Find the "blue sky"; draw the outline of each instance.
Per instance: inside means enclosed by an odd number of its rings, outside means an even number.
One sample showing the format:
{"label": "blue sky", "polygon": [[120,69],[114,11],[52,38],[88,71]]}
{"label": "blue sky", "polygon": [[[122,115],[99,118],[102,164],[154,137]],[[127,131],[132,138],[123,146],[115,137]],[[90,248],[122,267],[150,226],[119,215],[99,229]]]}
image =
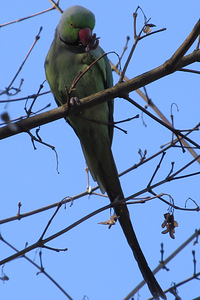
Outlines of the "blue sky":
{"label": "blue sky", "polygon": [[[86,190],[85,162],[78,140],[73,131],[63,119],[40,127],[40,135],[45,142],[55,146],[59,159],[59,175],[56,170],[56,157],[52,150],[38,143],[34,151],[29,135],[23,133],[1,141],[0,179],[1,185],[1,200],[0,220],[16,215],[18,202],[22,203],[21,212],[24,213],[59,201],[68,196],[73,196]],[[142,279],[140,272],[118,224],[110,230],[97,223],[109,219],[110,212],[105,210],[47,245],[56,248],[68,248],[67,252],[58,253],[43,249],[43,267],[67,292],[74,300],[83,299],[84,295],[90,299],[123,299]],[[137,46],[126,74],[130,79],[165,62],[176,50],[186,38],[199,18],[200,4],[198,0],[188,1],[127,1],[114,3],[110,1],[89,1],[60,1],[60,6],[63,10],[74,4],[82,5],[92,10],[96,18],[95,32],[101,37],[100,44],[105,51],[115,51],[120,54],[124,46],[127,34],[131,37],[128,48],[122,61],[123,66],[133,42],[133,21],[132,14],[139,5],[157,29],[167,27],[166,31],[145,38]],[[40,16],[0,28],[1,41],[0,54],[1,59],[0,80],[0,89],[7,87],[19,68],[41,26],[43,27],[40,37],[14,84],[15,88],[19,85],[20,79],[25,79],[18,98],[36,93],[41,83],[45,80],[44,61],[54,36],[54,32],[61,15],[56,9]],[[144,204],[129,206],[132,220],[140,243],[151,269],[156,267],[160,259],[160,242],[164,243],[164,259],[168,256],[199,228],[199,214],[195,212],[186,212],[175,209],[175,218],[180,226],[176,230],[174,241],[167,235],[161,235],[161,225],[164,220],[163,214],[167,212],[168,206],[157,199]],[[122,99],[115,99],[115,121],[131,117],[139,113],[141,118],[121,125],[129,134],[116,130],[112,148],[119,173],[140,161],[138,150],[147,150],[147,157],[159,151],[161,145],[170,141],[171,133]],[[173,105],[173,111],[176,128],[187,129],[193,128],[199,121],[199,75],[181,72],[177,72],[147,86],[148,95],[169,120],[172,102],[177,104],[179,111]],[[67,299],[43,274],[37,275],[38,270],[22,257],[4,265],[3,271],[10,278],[6,283],[0,282],[1,298],[10,299]],[[26,242],[30,245],[37,241],[55,210],[53,209],[18,221],[13,221],[0,226],[1,233],[4,239],[20,250],[24,248]],[[108,199],[97,196],[86,197],[76,200],[72,206],[68,205],[61,208],[47,232],[46,237],[62,229],[91,212],[108,203]],[[192,250],[196,250],[197,271],[199,271],[199,244],[194,247],[192,243],[167,265],[170,271],[161,270],[156,276],[163,289],[169,288],[173,282],[177,283],[193,275]],[[156,188],[154,192],[170,194],[177,206],[184,207],[186,200],[190,197],[199,204],[199,176],[178,180]],[[51,7],[50,1],[14,1],[8,0],[1,3],[0,24],[28,16]],[[120,179],[126,197],[146,187],[161,157],[158,157]],[[172,161],[175,161],[174,172],[190,161],[192,157],[187,151],[183,154],[180,148],[175,148],[168,151],[154,182],[166,177],[170,170]],[[25,115],[24,107],[25,101],[0,104],[0,113],[8,112],[11,120]],[[177,289],[182,299],[192,299],[199,296],[199,281],[195,280]],[[34,111],[41,109],[50,103],[52,109],[56,107],[52,94],[37,98]],[[15,252],[1,242],[1,260]],[[34,250],[26,255],[39,264],[38,252]],[[181,175],[199,171],[199,166],[197,162]],[[145,287],[139,293],[142,300],[150,297],[149,290]],[[141,105],[146,104],[134,91],[130,96]],[[138,18],[138,32],[142,24],[143,18],[141,12]],[[199,133],[195,132],[190,136],[199,143]],[[111,53],[108,58],[116,64],[117,57]],[[3,95],[0,100],[10,100],[14,98]],[[48,84],[44,83],[43,92],[49,90]],[[196,47],[196,42],[189,50],[190,54]],[[199,69],[199,65],[195,64],[189,68]],[[193,202],[187,202],[188,207],[194,207]],[[96,185],[90,177],[90,183],[92,187]],[[117,84],[118,76],[114,74],[114,80]],[[175,297],[168,294],[168,300]]]}

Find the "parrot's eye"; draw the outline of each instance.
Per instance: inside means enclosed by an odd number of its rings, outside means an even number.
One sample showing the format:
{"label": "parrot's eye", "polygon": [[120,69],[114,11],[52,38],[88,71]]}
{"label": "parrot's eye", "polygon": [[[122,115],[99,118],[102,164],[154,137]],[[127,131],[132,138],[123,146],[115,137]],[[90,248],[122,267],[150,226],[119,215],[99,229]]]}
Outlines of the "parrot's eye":
{"label": "parrot's eye", "polygon": [[70,23],[70,27],[73,28],[75,27],[73,23],[71,21]]}

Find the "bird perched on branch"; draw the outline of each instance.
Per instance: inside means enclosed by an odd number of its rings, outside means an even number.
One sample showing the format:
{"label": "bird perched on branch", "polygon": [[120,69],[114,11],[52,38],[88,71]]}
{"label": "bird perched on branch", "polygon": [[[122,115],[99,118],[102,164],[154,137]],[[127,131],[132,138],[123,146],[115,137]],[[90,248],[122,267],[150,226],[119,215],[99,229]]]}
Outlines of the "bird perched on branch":
{"label": "bird perched on branch", "polygon": [[[62,105],[66,103],[72,105],[82,98],[103,90],[107,88],[112,87],[113,83],[111,68],[107,57],[102,49],[99,45],[99,40],[93,32],[95,24],[95,18],[93,13],[85,8],[77,5],[69,8],[64,12],[56,29],[55,36],[45,61],[45,65],[46,77],[48,81],[52,92],[58,105]],[[113,100],[82,110],[81,114],[72,115],[67,118],[68,123],[72,126],[80,141],[85,158],[93,179],[98,182],[100,188],[103,194],[106,192],[111,202],[117,204],[117,202],[124,199],[124,195],[120,183],[117,170],[111,150],[111,146],[113,135]],[[133,229],[128,210],[126,204],[115,205],[115,214],[119,217],[119,221],[128,243],[132,250],[141,272],[148,285],[151,292],[155,299],[159,299],[159,296],[166,300],[165,295],[156,280],[148,265],[140,247]]]}

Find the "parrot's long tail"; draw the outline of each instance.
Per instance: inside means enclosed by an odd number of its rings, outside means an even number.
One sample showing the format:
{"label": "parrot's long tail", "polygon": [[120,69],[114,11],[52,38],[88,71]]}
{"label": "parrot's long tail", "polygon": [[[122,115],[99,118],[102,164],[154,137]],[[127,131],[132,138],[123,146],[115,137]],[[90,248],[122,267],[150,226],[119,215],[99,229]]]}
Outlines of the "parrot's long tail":
{"label": "parrot's long tail", "polygon": [[[141,249],[136,236],[130,219],[129,212],[127,206],[124,204],[115,207],[115,212],[118,217],[119,215],[119,221],[123,231],[130,246],[132,250],[141,272],[154,298],[157,300],[159,299],[159,296],[164,299],[166,299],[166,296],[159,285],[152,272],[148,265],[143,253]],[[109,189],[107,189],[107,193],[109,197],[111,202],[116,201],[116,196],[114,199],[112,191],[110,194]],[[118,194],[117,202],[119,200],[125,199],[122,190],[121,191],[120,195]]]}
{"label": "parrot's long tail", "polygon": [[[118,176],[117,170],[112,153],[111,149],[111,145],[104,140],[105,138],[103,134],[100,130],[99,124],[94,128],[88,126],[90,130],[85,132],[84,135],[78,135],[80,139],[82,147],[86,160],[86,161],[94,180],[98,182],[98,183],[103,194],[106,191],[111,202],[122,200],[124,199],[123,193]],[[166,297],[156,280],[148,265],[146,260],[143,254],[134,231],[130,218],[129,213],[127,206],[124,204],[115,207],[115,212],[119,217],[119,221],[123,231],[136,259],[142,274],[149,287],[150,290],[155,299],[158,300],[159,296],[166,300]],[[75,132],[78,134],[76,129]]]}

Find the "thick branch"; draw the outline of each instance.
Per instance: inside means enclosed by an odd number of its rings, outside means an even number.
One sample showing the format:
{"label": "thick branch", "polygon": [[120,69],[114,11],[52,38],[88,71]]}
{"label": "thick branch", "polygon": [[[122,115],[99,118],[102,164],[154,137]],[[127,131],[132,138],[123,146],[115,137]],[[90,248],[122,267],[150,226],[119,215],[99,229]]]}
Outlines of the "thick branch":
{"label": "thick branch", "polygon": [[197,50],[181,59],[174,70],[174,68],[169,68],[170,60],[168,60],[166,68],[166,63],[156,68],[142,74],[128,81],[120,83],[113,87],[94,94],[88,97],[81,99],[82,105],[69,109],[67,104],[57,108],[44,113],[15,122],[17,130],[12,132],[8,125],[0,129],[0,140],[22,132],[26,132],[34,128],[56,120],[65,117],[67,117],[72,114],[75,114],[85,109],[112,99],[118,97],[122,97],[130,92],[140,88],[159,79],[176,71],[183,67],[195,62],[200,62],[200,50]]}
{"label": "thick branch", "polygon": [[180,60],[182,58],[192,45],[200,33],[200,18],[199,20],[189,35],[186,39],[173,55],[170,59],[170,60],[166,62],[166,65],[171,68],[171,67],[176,68],[176,67]]}

